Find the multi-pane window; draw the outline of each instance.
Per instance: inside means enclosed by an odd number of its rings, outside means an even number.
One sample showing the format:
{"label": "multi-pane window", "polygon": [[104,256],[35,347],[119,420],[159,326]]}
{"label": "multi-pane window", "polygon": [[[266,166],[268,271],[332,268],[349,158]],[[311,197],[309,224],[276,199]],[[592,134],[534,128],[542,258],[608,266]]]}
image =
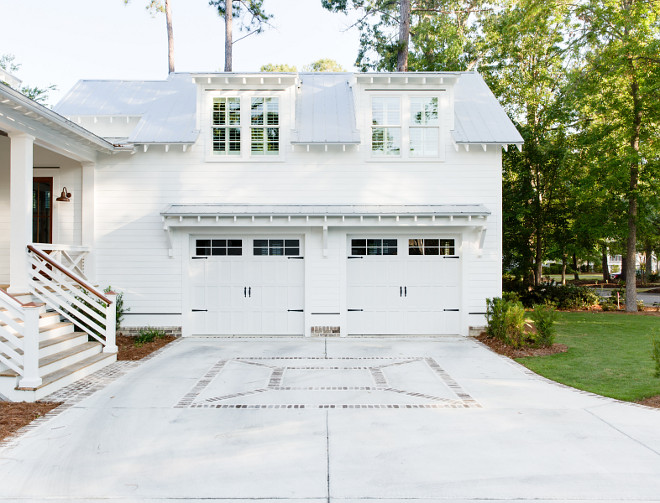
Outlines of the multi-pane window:
{"label": "multi-pane window", "polygon": [[256,256],[300,256],[300,247],[299,240],[281,239],[255,239],[253,242],[253,254]]}
{"label": "multi-pane window", "polygon": [[400,98],[396,97],[374,97],[372,100],[372,153],[375,155],[399,155],[401,151],[401,123]]}
{"label": "multi-pane window", "polygon": [[241,132],[240,129],[240,98],[215,98],[213,102],[212,122],[213,148],[213,154],[236,155],[240,155]]}
{"label": "multi-pane window", "polygon": [[279,116],[279,99],[274,97],[257,97],[251,99],[251,153],[254,155],[278,155],[280,143]]}
{"label": "multi-pane window", "polygon": [[242,256],[242,240],[238,239],[196,239],[196,256]]}
{"label": "multi-pane window", "polygon": [[455,243],[454,239],[426,239],[409,239],[409,246],[408,255],[455,255]]}
{"label": "multi-pane window", "polygon": [[367,255],[371,256],[376,255],[397,255],[397,239],[351,239],[351,254],[357,256],[363,256]]}
{"label": "multi-pane window", "polygon": [[438,97],[412,97],[410,100],[410,115],[411,119],[409,132],[410,142],[410,155],[414,157],[424,157],[437,156],[439,148],[439,132],[438,101]]}

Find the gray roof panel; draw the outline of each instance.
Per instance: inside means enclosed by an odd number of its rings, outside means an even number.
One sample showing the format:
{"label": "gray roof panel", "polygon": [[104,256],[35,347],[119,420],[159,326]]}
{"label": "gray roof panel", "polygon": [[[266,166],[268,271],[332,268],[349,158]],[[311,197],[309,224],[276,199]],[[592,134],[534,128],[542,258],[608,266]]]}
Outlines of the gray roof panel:
{"label": "gray roof panel", "polygon": [[275,216],[315,215],[326,216],[350,216],[371,215],[375,216],[418,215],[457,216],[461,215],[482,216],[490,216],[490,211],[484,206],[480,204],[452,204],[430,205],[292,205],[212,204],[172,204],[160,215],[173,217],[180,216],[232,216],[236,215]]}
{"label": "gray roof panel", "polygon": [[480,75],[475,72],[466,72],[461,74],[459,79],[454,88],[455,100],[454,110],[455,120],[453,135],[454,141],[458,143],[486,143],[509,144],[522,144],[524,140]]}
{"label": "gray roof panel", "polygon": [[300,73],[301,84],[296,99],[296,125],[293,143],[312,144],[355,144],[360,143],[360,136],[356,126],[355,107],[352,90],[350,83],[353,73]]}
{"label": "gray roof panel", "polygon": [[131,143],[193,143],[200,133],[195,129],[196,121],[196,95],[197,89],[190,74],[171,74],[165,81],[79,81],[74,87],[54,108],[58,113],[69,117],[82,116],[141,116],[141,119],[127,141]]}

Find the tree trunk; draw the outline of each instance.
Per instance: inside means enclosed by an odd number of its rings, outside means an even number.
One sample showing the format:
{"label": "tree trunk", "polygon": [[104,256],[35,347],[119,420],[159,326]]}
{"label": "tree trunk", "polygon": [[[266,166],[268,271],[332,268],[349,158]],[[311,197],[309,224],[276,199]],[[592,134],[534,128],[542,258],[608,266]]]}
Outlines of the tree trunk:
{"label": "tree trunk", "polygon": [[226,4],[225,9],[225,65],[224,72],[232,72],[232,49],[233,39],[232,35],[233,15],[233,9],[232,0],[228,0],[224,3]]}
{"label": "tree trunk", "polygon": [[172,17],[171,13],[170,0],[165,0],[165,11],[167,27],[168,47],[168,61],[169,73],[175,73],[174,60],[174,47],[173,36]]}
{"label": "tree trunk", "polygon": [[400,15],[399,38],[399,46],[397,54],[397,71],[402,72],[408,72],[408,55],[410,31],[410,0],[400,0]]}
{"label": "tree trunk", "polygon": [[566,284],[566,276],[567,262],[567,258],[565,254],[562,257],[562,266],[561,279],[561,283],[564,287]]}
{"label": "tree trunk", "polygon": [[630,91],[633,107],[632,128],[630,142],[631,149],[637,154],[637,158],[632,160],[630,164],[630,175],[628,221],[627,255],[628,261],[626,271],[626,312],[637,312],[636,266],[636,231],[638,204],[637,192],[638,188],[639,166],[639,142],[642,119],[642,109],[639,94],[639,85],[636,76],[633,56],[629,56],[628,60],[631,73],[631,81]]}
{"label": "tree trunk", "polygon": [[604,246],[602,248],[602,265],[603,281],[606,282],[606,283],[610,281],[610,277],[608,261],[607,248],[608,247]]}
{"label": "tree trunk", "polygon": [[626,280],[627,268],[627,257],[624,255],[622,255],[621,265],[620,278],[623,282],[624,281]]}
{"label": "tree trunk", "polygon": [[575,253],[573,253],[572,259],[573,259],[574,279],[575,281],[579,280],[579,271],[577,262],[577,258]]}
{"label": "tree trunk", "polygon": [[646,281],[648,281],[650,277],[653,272],[653,250],[651,242],[647,242],[645,246],[645,256],[646,254],[645,269]]}

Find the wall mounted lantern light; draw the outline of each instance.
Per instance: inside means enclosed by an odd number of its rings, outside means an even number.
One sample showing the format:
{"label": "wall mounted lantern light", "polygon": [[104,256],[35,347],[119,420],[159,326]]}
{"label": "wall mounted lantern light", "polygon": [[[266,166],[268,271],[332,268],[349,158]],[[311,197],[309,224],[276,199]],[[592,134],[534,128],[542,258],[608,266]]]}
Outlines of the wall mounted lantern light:
{"label": "wall mounted lantern light", "polygon": [[69,202],[71,197],[71,193],[67,192],[67,188],[65,187],[64,186],[62,192],[60,196],[56,198],[56,201],[65,202]]}

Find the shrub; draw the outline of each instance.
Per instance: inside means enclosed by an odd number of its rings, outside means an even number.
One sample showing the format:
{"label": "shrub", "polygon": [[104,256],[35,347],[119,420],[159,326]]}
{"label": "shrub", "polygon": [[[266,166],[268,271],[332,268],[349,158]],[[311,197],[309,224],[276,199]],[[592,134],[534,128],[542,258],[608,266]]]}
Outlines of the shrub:
{"label": "shrub", "polygon": [[643,312],[645,307],[644,304],[643,300],[637,300],[637,311],[642,312]]}
{"label": "shrub", "polygon": [[545,304],[541,305],[535,305],[532,313],[530,314],[537,330],[537,334],[535,340],[536,345],[543,347],[551,347],[554,341],[556,330],[554,325],[557,317],[556,309],[552,305]]}
{"label": "shrub", "polygon": [[617,310],[617,306],[615,301],[610,297],[604,297],[600,298],[599,303],[603,311],[613,311]]}
{"label": "shrub", "polygon": [[655,363],[655,369],[654,376],[660,378],[660,337],[654,337],[652,341],[653,348],[652,351],[652,357]]}
{"label": "shrub", "polygon": [[599,297],[592,289],[583,286],[567,285],[562,285],[551,282],[552,283],[530,287],[529,289],[517,292],[524,306],[530,308],[538,304],[553,304],[559,309],[574,309],[587,308],[598,304]]}
{"label": "shrub", "polygon": [[525,312],[522,303],[518,301],[512,301],[499,298],[487,299],[487,311],[486,315],[487,325],[486,331],[488,335],[499,339],[515,348],[521,347],[525,342],[524,326],[525,320]]}
{"label": "shrub", "polygon": [[649,276],[649,282],[653,283],[658,282],[660,275],[657,273],[651,273]]}
{"label": "shrub", "polygon": [[[121,322],[123,321],[125,313],[131,310],[124,306],[123,296],[123,292],[116,294],[115,306],[116,310],[116,332],[120,329]],[[112,287],[108,286],[103,292],[108,293],[112,291]]]}
{"label": "shrub", "polygon": [[166,335],[164,331],[160,329],[151,327],[149,327],[140,330],[139,333],[135,338],[134,344],[137,346],[141,346],[143,344],[152,342],[156,339],[162,338]]}

